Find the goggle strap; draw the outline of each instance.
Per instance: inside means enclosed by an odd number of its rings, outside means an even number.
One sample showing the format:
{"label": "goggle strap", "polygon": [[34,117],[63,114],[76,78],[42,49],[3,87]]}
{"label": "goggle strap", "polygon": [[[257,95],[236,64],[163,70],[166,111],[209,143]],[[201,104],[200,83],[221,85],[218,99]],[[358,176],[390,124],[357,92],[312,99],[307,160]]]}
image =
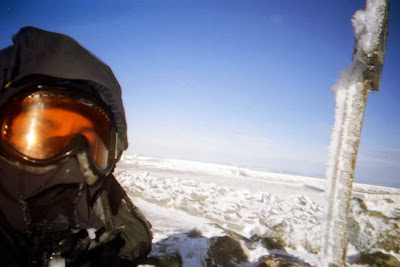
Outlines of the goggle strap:
{"label": "goggle strap", "polygon": [[119,154],[118,151],[119,151],[118,147],[119,133],[117,132],[115,132],[115,145],[114,150],[115,152],[114,159],[117,160],[119,155],[117,154]]}

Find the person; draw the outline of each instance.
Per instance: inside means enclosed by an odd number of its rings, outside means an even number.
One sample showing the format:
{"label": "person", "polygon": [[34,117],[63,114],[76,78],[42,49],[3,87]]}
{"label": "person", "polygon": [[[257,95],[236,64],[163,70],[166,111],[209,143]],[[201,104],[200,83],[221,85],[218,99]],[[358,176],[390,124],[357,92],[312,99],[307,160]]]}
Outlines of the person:
{"label": "person", "polygon": [[3,266],[49,266],[57,261],[68,266],[133,266],[148,255],[151,250],[152,233],[150,224],[130,199],[112,174],[116,164],[127,147],[127,128],[121,94],[121,88],[110,68],[71,38],[65,35],[46,31],[32,27],[23,27],[13,38],[13,45],[0,50],[0,242],[0,260]]}

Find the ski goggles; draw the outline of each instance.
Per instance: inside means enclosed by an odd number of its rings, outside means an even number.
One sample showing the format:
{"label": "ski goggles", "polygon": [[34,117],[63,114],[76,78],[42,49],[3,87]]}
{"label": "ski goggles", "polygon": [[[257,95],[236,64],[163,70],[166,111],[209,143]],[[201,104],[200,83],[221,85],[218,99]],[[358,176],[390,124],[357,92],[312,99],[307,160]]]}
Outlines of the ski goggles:
{"label": "ski goggles", "polygon": [[[13,97],[0,110],[0,123],[1,129],[0,140],[12,148],[26,160],[34,163],[47,162],[70,154],[75,150],[85,148],[90,154],[92,161],[99,170],[104,171],[112,167],[114,158],[114,142],[115,134],[112,130],[109,117],[100,107],[87,99],[79,97],[75,94],[65,91],[40,90],[38,86],[33,92]],[[82,142],[75,142],[78,138]]]}

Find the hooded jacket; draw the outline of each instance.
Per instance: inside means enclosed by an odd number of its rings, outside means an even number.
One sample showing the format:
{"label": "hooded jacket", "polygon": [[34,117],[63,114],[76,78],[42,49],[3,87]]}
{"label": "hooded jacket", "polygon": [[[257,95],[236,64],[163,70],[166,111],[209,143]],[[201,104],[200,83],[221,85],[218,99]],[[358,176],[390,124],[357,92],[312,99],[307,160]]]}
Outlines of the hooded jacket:
{"label": "hooded jacket", "polygon": [[127,133],[127,128],[123,105],[121,97],[121,88],[112,71],[109,66],[105,64],[95,56],[89,52],[70,37],[62,34],[42,30],[31,26],[28,26],[21,29],[13,38],[13,45],[6,48],[0,51],[0,94],[4,93],[5,88],[7,84],[17,82],[23,79],[34,76],[41,76],[54,79],[84,81],[90,82],[93,86],[93,92],[88,92],[97,94],[105,104],[109,106],[114,118],[118,135],[118,155],[128,148]]}
{"label": "hooded jacket", "polygon": [[[46,262],[41,255],[48,251],[61,251],[69,263],[79,265],[87,261],[98,260],[91,266],[117,266],[103,261],[104,255],[108,256],[110,249],[120,258],[129,262],[145,257],[151,251],[151,226],[140,211],[131,201],[119,184],[111,174],[93,184],[86,184],[84,171],[80,166],[77,158],[70,158],[59,163],[54,170],[33,175],[16,163],[11,163],[2,156],[0,160],[0,199],[2,204],[0,208],[0,255],[9,266],[36,266]],[[101,99],[110,111],[115,124],[118,139],[116,156],[120,156],[128,146],[127,137],[127,128],[119,84],[110,68],[68,36],[31,27],[23,27],[13,38],[14,44],[0,51],[0,106],[19,90],[18,84],[46,81],[73,81],[86,83],[91,85],[83,88],[85,92]],[[88,233],[91,228],[96,230],[96,236],[93,240]],[[69,231],[72,226],[75,232]]]}

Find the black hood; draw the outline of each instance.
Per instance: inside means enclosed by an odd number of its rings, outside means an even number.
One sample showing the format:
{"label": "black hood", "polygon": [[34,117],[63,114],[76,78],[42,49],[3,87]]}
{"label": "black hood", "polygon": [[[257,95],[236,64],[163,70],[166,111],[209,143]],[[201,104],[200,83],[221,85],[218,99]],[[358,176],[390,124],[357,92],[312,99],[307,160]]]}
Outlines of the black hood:
{"label": "black hood", "polygon": [[54,79],[61,79],[83,81],[87,81],[95,85],[93,88],[105,104],[109,106],[114,118],[119,138],[118,143],[118,149],[120,153],[127,148],[128,144],[127,139],[127,129],[123,104],[121,97],[121,88],[112,71],[109,66],[105,64],[80,45],[73,39],[65,35],[46,31],[32,27],[23,27],[13,38],[14,45],[8,47],[0,51],[0,93],[9,82],[13,83],[31,76],[38,76],[48,77]]}

